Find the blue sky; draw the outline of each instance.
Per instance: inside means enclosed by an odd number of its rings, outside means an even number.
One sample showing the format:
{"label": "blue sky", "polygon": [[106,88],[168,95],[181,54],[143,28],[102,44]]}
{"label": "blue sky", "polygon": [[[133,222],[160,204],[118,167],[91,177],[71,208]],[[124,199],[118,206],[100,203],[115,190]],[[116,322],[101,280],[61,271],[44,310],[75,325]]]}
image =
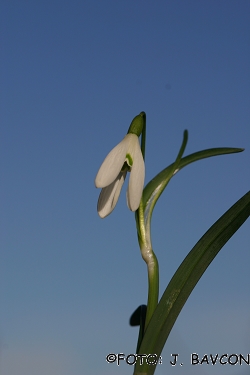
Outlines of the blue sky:
{"label": "blue sky", "polygon": [[[243,153],[218,157],[198,162],[179,172],[166,189],[154,211],[152,225],[152,241],[160,266],[160,289],[162,293],[179,264],[205,231],[233,204],[249,190],[250,176],[250,75],[250,1],[113,1],[39,1],[3,1],[1,5],[1,197],[1,251],[0,372],[4,375],[62,375],[131,374],[133,369],[127,365],[106,364],[105,358],[108,353],[134,353],[138,330],[127,325],[130,315],[139,304],[147,302],[147,269],[141,258],[137,243],[134,216],[127,208],[124,187],[115,211],[103,221],[97,216],[96,206],[99,192],[94,186],[94,178],[105,156],[125,135],[132,119],[143,110],[147,116],[146,183],[176,158],[185,128],[189,130],[189,141],[184,155],[210,147],[244,147]],[[200,354],[249,353],[250,310],[249,289],[249,221],[247,221],[221,251],[205,273],[181,312],[162,354],[163,362],[156,370],[156,375],[171,374],[221,374],[246,375],[247,366],[190,366],[190,354],[195,352]],[[170,367],[170,353],[179,353],[185,365],[181,367]]]}

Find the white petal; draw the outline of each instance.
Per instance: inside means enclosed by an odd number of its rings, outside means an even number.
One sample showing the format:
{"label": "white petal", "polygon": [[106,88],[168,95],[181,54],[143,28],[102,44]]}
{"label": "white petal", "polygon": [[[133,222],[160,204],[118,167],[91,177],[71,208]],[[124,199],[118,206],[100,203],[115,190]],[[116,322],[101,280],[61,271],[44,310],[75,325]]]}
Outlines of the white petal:
{"label": "white petal", "polygon": [[126,176],[127,171],[123,172],[120,172],[116,179],[108,186],[102,189],[98,200],[97,210],[100,217],[103,218],[107,216],[112,212],[115,207],[119,197],[121,190],[123,184]]}
{"label": "white petal", "polygon": [[145,175],[145,166],[139,143],[138,137],[137,136],[137,141],[135,144],[133,152],[132,151],[133,165],[130,174],[129,184],[127,192],[127,202],[128,206],[131,211],[135,211],[138,209],[140,202],[143,190]]}
{"label": "white petal", "polygon": [[106,187],[112,183],[116,178],[121,170],[122,167],[125,161],[126,155],[130,140],[126,135],[125,138],[114,148],[110,152],[105,159],[100,168],[97,174],[95,181],[95,187],[100,188]]}

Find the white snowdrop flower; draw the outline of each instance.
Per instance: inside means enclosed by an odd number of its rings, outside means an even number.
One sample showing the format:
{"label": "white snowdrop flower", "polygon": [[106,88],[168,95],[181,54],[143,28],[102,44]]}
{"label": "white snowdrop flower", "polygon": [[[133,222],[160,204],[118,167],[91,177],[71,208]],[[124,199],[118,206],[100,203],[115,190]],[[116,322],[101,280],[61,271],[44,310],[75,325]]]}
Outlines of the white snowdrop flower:
{"label": "white snowdrop flower", "polygon": [[145,175],[145,166],[139,142],[138,135],[129,132],[124,138],[116,147],[112,149],[103,162],[97,174],[95,181],[95,186],[98,188],[102,188],[98,201],[97,209],[100,217],[103,218],[109,215],[114,209],[120,195],[121,189],[126,177],[127,172],[130,172],[129,182],[127,192],[127,205],[131,211],[136,211],[139,206],[143,190]]}

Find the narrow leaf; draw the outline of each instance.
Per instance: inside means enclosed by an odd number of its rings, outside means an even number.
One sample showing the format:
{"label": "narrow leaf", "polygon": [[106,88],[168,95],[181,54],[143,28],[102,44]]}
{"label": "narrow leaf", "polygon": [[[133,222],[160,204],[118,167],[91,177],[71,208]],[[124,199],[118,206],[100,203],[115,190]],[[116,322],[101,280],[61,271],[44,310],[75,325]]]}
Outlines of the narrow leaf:
{"label": "narrow leaf", "polygon": [[[159,174],[148,183],[144,189],[143,194],[143,201],[144,209],[148,209],[148,204],[152,201],[152,197],[153,197],[157,194],[158,200],[159,196],[158,191],[161,187],[164,181],[168,182],[178,171],[189,164],[202,159],[215,156],[241,152],[245,150],[241,148],[211,148],[191,154],[181,159],[179,163],[177,168],[175,168],[175,163],[173,163],[160,172]],[[164,188],[167,186],[165,184]],[[163,189],[161,189],[162,194]]]}
{"label": "narrow leaf", "polygon": [[[144,213],[145,225],[147,229],[147,232],[150,234],[150,224],[152,213],[155,205],[157,201],[171,179],[175,172],[180,166],[181,159],[186,147],[188,139],[188,132],[189,131],[185,130],[183,135],[183,139],[181,147],[174,163],[169,166],[169,168],[166,173],[162,174],[158,180],[157,179],[157,183],[156,187],[153,183],[153,188],[150,195],[149,199],[146,201],[144,199],[144,191],[143,194],[142,198],[144,209]],[[150,235],[149,236],[148,240],[150,240]]]}
{"label": "narrow leaf", "polygon": [[[217,221],[212,226],[197,243],[184,260],[174,275],[166,289],[157,307],[147,328],[141,344],[140,351],[141,354],[155,354],[159,357],[170,332],[182,308],[197,283],[209,265],[221,249],[225,244],[246,220],[250,215],[250,191],[239,200]],[[134,375],[153,375],[157,365],[152,365],[148,366],[145,360],[142,366],[138,362],[135,367]]]}

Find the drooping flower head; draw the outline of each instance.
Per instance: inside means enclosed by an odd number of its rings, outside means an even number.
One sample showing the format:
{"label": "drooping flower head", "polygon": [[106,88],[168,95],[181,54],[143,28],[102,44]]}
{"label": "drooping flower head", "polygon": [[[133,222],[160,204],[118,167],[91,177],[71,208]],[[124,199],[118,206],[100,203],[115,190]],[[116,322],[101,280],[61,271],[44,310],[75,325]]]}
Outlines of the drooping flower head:
{"label": "drooping flower head", "polygon": [[128,133],[120,143],[114,148],[109,153],[102,164],[97,174],[95,181],[95,186],[98,188],[102,188],[98,201],[97,209],[100,217],[103,218],[109,215],[114,209],[120,195],[121,189],[126,177],[127,172],[130,172],[130,177],[127,192],[127,205],[131,211],[136,211],[139,206],[142,194],[145,176],[145,166],[139,142],[139,138],[146,120],[146,116],[144,112],[142,112],[134,118],[129,128]]}

